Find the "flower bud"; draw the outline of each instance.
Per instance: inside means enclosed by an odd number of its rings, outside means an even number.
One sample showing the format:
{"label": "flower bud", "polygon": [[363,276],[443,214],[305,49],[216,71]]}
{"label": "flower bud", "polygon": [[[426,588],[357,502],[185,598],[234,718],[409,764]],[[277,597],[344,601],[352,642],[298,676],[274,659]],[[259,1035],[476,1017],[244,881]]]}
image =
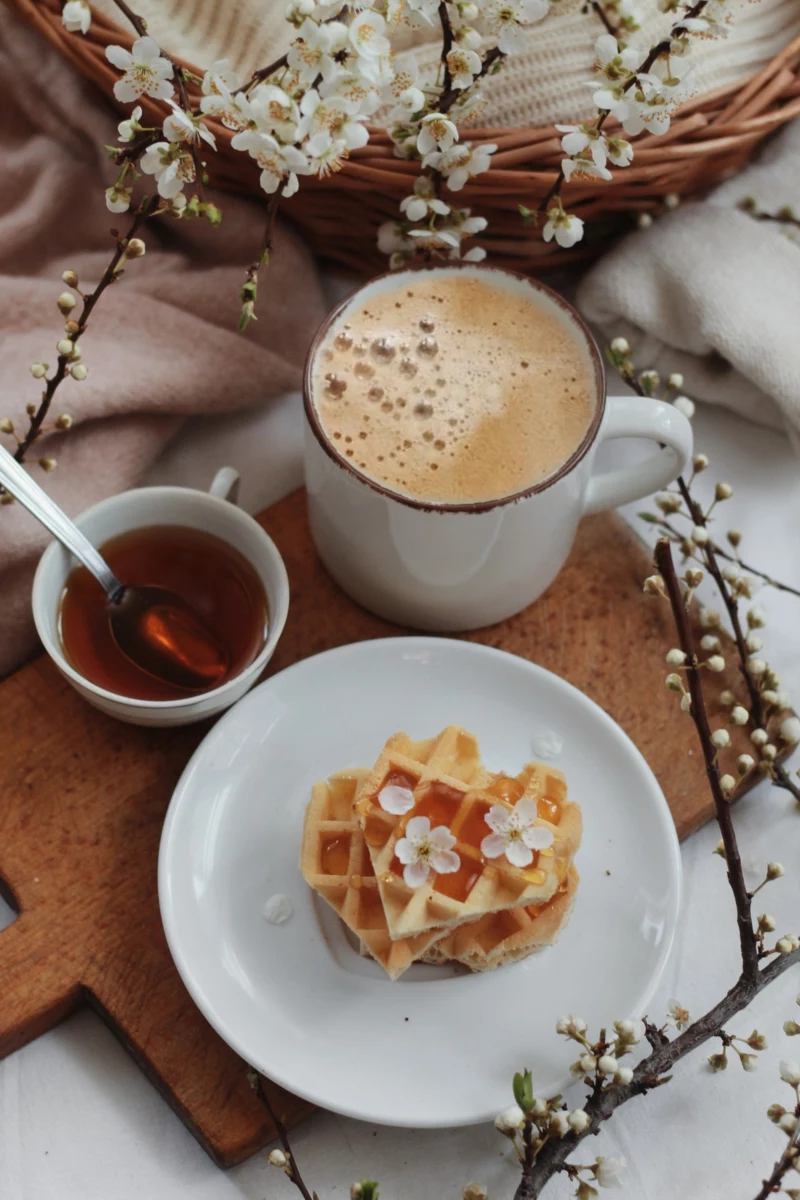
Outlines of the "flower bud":
{"label": "flower bud", "polygon": [[773,880],[782,877],[785,873],[785,867],[779,862],[776,861],[767,863],[766,878],[769,880]]}
{"label": "flower bud", "polygon": [[791,953],[798,948],[798,940],[792,935],[785,935],[776,941],[775,949],[782,954],[787,954]]}
{"label": "flower bud", "polygon": [[773,932],[776,927],[776,919],[772,914],[766,913],[758,915],[757,924],[758,932]]}
{"label": "flower bud", "polygon": [[[720,640],[716,635],[710,634],[706,634],[701,638],[700,645],[703,650],[708,651],[713,651],[720,648]],[[729,691],[724,691],[721,695],[722,702],[726,704],[733,704],[733,694]],[[727,695],[731,699],[725,699]]]}
{"label": "flower bud", "polygon": [[761,650],[763,643],[761,638],[755,634],[749,634],[744,641],[747,649],[750,654],[754,654]]}
{"label": "flower bud", "polygon": [[712,853],[717,855],[726,860],[726,853],[723,840],[720,839],[714,849]]}
{"label": "flower bud", "polygon": [[722,501],[731,497],[733,493],[733,488],[728,482],[718,482],[715,487],[715,499],[718,501]]}
{"label": "flower bud", "polygon": [[80,362],[70,367],[70,375],[77,381],[82,381],[86,379],[88,375],[88,367]]}
{"label": "flower bud", "polygon": [[766,760],[770,762],[774,761],[777,755],[777,749],[773,744],[768,743],[762,747],[761,752],[762,759]]}
{"label": "flower bud", "polygon": [[725,659],[720,655],[713,655],[706,662],[707,667],[714,673],[721,673],[725,668]]}
{"label": "flower bud", "polygon": [[748,711],[742,705],[735,705],[731,711],[730,716],[731,723],[738,726],[742,726],[748,723],[749,717]]}
{"label": "flower bud", "polygon": [[55,424],[57,429],[64,430],[68,430],[73,425],[73,418],[69,413],[63,412],[57,418]]}
{"label": "flower bud", "polygon": [[72,269],[66,269],[62,274],[61,278],[63,283],[65,283],[68,287],[77,288],[79,281],[78,273]]}
{"label": "flower bud", "polygon": [[688,419],[691,420],[695,414],[695,403],[688,397],[680,394],[673,402],[673,406]]}
{"label": "flower bud", "polygon": [[784,1033],[788,1036],[794,1036],[800,1034],[800,1024],[799,1024],[793,1020],[787,1020],[783,1026]]}
{"label": "flower bud", "polygon": [[693,459],[693,468],[696,473],[700,473],[708,467],[709,463],[708,457],[704,454],[696,454]]}
{"label": "flower bud", "polygon": [[750,739],[753,744],[759,747],[762,747],[769,742],[769,737],[766,731],[762,728],[757,728],[751,732]]}
{"label": "flower bud", "polygon": [[620,336],[613,339],[610,344],[611,351],[616,355],[627,356],[630,352],[631,349],[629,341],[625,338]]}
{"label": "flower bud", "polygon": [[765,689],[762,693],[762,701],[766,704],[775,707],[780,704],[780,699],[778,693],[772,689]]}
{"label": "flower bud", "polygon": [[696,589],[701,583],[704,577],[704,571],[700,568],[688,568],[685,573],[684,578],[689,587]]}
{"label": "flower bud", "polygon": [[481,1184],[472,1182],[465,1187],[462,1194],[462,1200],[488,1200],[488,1190]]}
{"label": "flower bud", "polygon": [[735,789],[736,783],[734,777],[729,774],[725,774],[720,777],[720,787],[723,795],[730,796]]}
{"label": "flower bud", "polygon": [[66,321],[64,326],[66,334],[71,338],[78,334],[80,330],[80,324],[72,319]]}
{"label": "flower bud", "polygon": [[776,1103],[772,1103],[767,1110],[768,1117],[772,1122],[777,1124],[781,1117],[785,1114],[786,1110],[783,1105]]}
{"label": "flower bud", "polygon": [[737,768],[740,775],[744,775],[755,765],[753,757],[748,754],[743,754],[739,756],[737,763]]}
{"label": "flower bud", "polygon": [[32,376],[37,379],[44,378],[47,371],[47,364],[41,363],[33,363],[30,367],[30,371]]}
{"label": "flower bud", "polygon": [[619,1068],[614,1077],[614,1082],[621,1085],[627,1085],[631,1083],[633,1079],[633,1069],[624,1066]]}
{"label": "flower bud", "polygon": [[699,546],[703,546],[707,544],[709,540],[709,533],[705,526],[701,525],[694,525],[691,536],[695,544]]}
{"label": "flower bud", "polygon": [[495,1119],[494,1124],[498,1131],[507,1136],[513,1137],[516,1132],[522,1128],[525,1122],[525,1115],[519,1105],[514,1104],[499,1114]]}
{"label": "flower bud", "polygon": [[661,575],[651,575],[644,580],[643,590],[646,594],[653,595],[664,595],[663,581]]}
{"label": "flower bud", "polygon": [[137,258],[145,255],[146,250],[146,246],[143,240],[138,238],[132,238],[127,244],[125,248],[125,255],[128,259]]}
{"label": "flower bud", "polygon": [[76,307],[77,301],[72,293],[65,291],[58,296],[57,305],[59,309],[64,316],[68,314]]}
{"label": "flower bud", "polygon": [[58,341],[56,349],[57,348],[59,355],[68,356],[72,354],[74,348],[74,344],[72,340],[67,338],[65,338]]}
{"label": "flower bud", "polygon": [[684,378],[682,374],[675,371],[674,373],[670,374],[667,381],[669,387],[673,389],[679,389],[683,386]]}
{"label": "flower bud", "polygon": [[681,200],[680,196],[676,192],[671,192],[664,195],[663,202],[665,208],[670,211],[674,211],[680,206]]}
{"label": "flower bud", "polygon": [[563,1137],[569,1132],[570,1128],[568,1121],[568,1114],[563,1111],[559,1111],[552,1114],[549,1126],[549,1130],[556,1136]]}
{"label": "flower bud", "polygon": [[666,662],[670,665],[682,665],[686,660],[686,654],[679,649],[670,649],[666,656]]}
{"label": "flower bud", "polygon": [[669,690],[681,693],[683,692],[683,683],[680,675],[676,673],[670,673],[665,680],[665,687]]}
{"label": "flower bud", "polygon": [[601,1056],[598,1062],[598,1070],[601,1075],[612,1076],[616,1074],[617,1070],[619,1069],[617,1059],[611,1055],[608,1054]]}
{"label": "flower bud", "polygon": [[747,616],[747,623],[750,630],[763,627],[766,619],[764,611],[761,607],[757,606],[748,611]]}
{"label": "flower bud", "polygon": [[286,1154],[280,1149],[277,1148],[272,1150],[268,1156],[268,1160],[270,1165],[281,1168],[286,1166],[288,1161]]}
{"label": "flower bud", "polygon": [[568,1122],[571,1129],[578,1133],[584,1132],[589,1126],[590,1122],[590,1118],[584,1109],[576,1109],[571,1112],[568,1118]]}
{"label": "flower bud", "polygon": [[777,1124],[782,1131],[788,1135],[794,1135],[798,1122],[795,1116],[787,1112],[778,1120]]}
{"label": "flower bud", "polygon": [[638,228],[643,229],[650,228],[653,224],[653,218],[651,213],[645,211],[638,213],[636,220]]}
{"label": "flower bud", "polygon": [[53,457],[43,457],[38,460],[39,464],[46,473],[50,473],[56,468],[57,460]]}
{"label": "flower bud", "polygon": [[795,716],[790,716],[783,721],[780,728],[780,739],[792,745],[796,745],[800,740],[800,719]]}
{"label": "flower bud", "polygon": [[7,434],[12,434],[14,430],[13,422],[7,417],[0,418],[0,433]]}
{"label": "flower bud", "polygon": [[597,1060],[595,1056],[589,1053],[587,1053],[582,1055],[578,1061],[581,1071],[585,1074],[590,1074],[595,1071],[597,1064]]}
{"label": "flower bud", "polygon": [[732,547],[736,548],[740,545],[742,538],[742,532],[736,529],[727,531],[727,540]]}

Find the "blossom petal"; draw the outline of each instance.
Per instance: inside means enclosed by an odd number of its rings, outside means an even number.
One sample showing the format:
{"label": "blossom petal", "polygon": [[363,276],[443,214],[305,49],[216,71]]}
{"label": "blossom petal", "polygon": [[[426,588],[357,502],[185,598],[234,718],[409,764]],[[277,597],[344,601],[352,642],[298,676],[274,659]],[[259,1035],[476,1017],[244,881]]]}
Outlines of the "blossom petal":
{"label": "blossom petal", "polygon": [[418,862],[414,862],[404,866],[403,877],[405,882],[408,887],[415,889],[423,885],[427,880],[429,873],[429,865],[425,862],[422,861]]}
{"label": "blossom petal", "polygon": [[525,846],[533,850],[540,850],[548,848],[553,844],[554,838],[553,831],[544,826],[531,826],[523,831],[522,838]]}
{"label": "blossom petal", "polygon": [[395,845],[395,855],[401,863],[406,864],[413,862],[414,854],[413,844],[409,839],[404,837],[398,840]]}
{"label": "blossom petal", "polygon": [[508,818],[508,812],[502,805],[492,805],[488,813],[486,813],[484,818],[487,825],[496,833],[500,833],[506,826]]}
{"label": "blossom petal", "polygon": [[452,873],[458,870],[461,864],[460,856],[452,850],[448,849],[444,849],[431,856],[430,860],[430,864],[436,872],[443,874]]}
{"label": "blossom petal", "polygon": [[505,854],[508,862],[517,867],[522,868],[528,866],[532,862],[533,856],[532,850],[521,840],[511,840],[505,847]]}
{"label": "blossom petal", "polygon": [[428,818],[423,816],[419,816],[410,819],[407,823],[405,831],[407,836],[412,842],[420,838],[427,837],[430,833],[430,822]]}
{"label": "blossom petal", "polygon": [[514,805],[514,814],[522,824],[528,824],[536,820],[538,816],[538,811],[537,806],[531,797],[524,796]]}
{"label": "blossom petal", "polygon": [[138,64],[153,66],[161,56],[161,51],[159,46],[155,39],[149,36],[145,36],[136,40],[132,45],[131,54],[133,61]]}
{"label": "blossom petal", "polygon": [[505,853],[506,845],[505,839],[498,833],[492,833],[483,838],[481,845],[481,854],[488,858],[495,858],[499,857]]}
{"label": "blossom petal", "polygon": [[106,57],[109,62],[119,70],[124,71],[128,69],[132,64],[133,60],[130,52],[122,47],[117,45],[111,45],[106,48]]}
{"label": "blossom petal", "polygon": [[114,84],[113,91],[116,98],[120,101],[125,103],[129,103],[139,98],[142,93],[142,89],[126,78],[122,78]]}
{"label": "blossom petal", "polygon": [[429,836],[429,840],[432,845],[445,851],[448,851],[456,844],[457,840],[448,827],[443,824],[434,828]]}
{"label": "blossom petal", "polygon": [[383,788],[378,795],[378,801],[381,808],[388,813],[395,815],[403,815],[416,805],[414,795],[410,788],[390,785]]}

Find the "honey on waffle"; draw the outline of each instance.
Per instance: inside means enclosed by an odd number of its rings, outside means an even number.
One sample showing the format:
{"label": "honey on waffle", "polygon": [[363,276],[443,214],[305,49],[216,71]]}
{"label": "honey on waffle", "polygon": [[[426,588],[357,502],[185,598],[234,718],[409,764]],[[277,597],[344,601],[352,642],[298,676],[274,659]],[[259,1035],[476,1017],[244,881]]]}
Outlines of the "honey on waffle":
{"label": "honey on waffle", "polygon": [[488,914],[473,922],[461,925],[449,933],[423,954],[423,961],[437,964],[456,960],[476,972],[491,970],[499,966],[519,961],[554,942],[570,917],[579,881],[578,873],[573,866],[552,898],[546,904],[515,907]]}
{"label": "honey on waffle", "polygon": [[315,784],[306,811],[301,852],[301,871],[308,884],[324,898],[392,979],[396,979],[441,936],[441,930],[430,931],[416,937],[398,940],[391,940],[370,858],[354,809],[358,789],[368,777],[368,769],[355,769],[334,774],[328,780]]}
{"label": "honey on waffle", "polygon": [[[459,727],[449,726],[438,737],[414,743],[405,733],[390,738],[358,796],[356,808],[377,880],[391,938],[409,938],[435,927],[452,928],[492,912],[510,907],[545,904],[562,884],[580,841],[582,826],[580,808],[567,800],[564,776],[554,768],[532,762],[517,777],[489,776],[481,765],[476,738]],[[534,854],[531,863],[523,868],[513,866],[504,856],[487,860],[480,847],[490,829],[485,820],[492,806],[501,806],[510,814],[523,795],[537,803],[537,824],[552,830],[553,845]],[[430,873],[425,883],[415,889],[406,885],[395,848],[411,818],[428,817],[432,828],[445,824],[455,838],[461,866],[451,874]],[[392,785],[412,791],[415,806],[401,816],[384,811],[378,799],[383,788]]]}

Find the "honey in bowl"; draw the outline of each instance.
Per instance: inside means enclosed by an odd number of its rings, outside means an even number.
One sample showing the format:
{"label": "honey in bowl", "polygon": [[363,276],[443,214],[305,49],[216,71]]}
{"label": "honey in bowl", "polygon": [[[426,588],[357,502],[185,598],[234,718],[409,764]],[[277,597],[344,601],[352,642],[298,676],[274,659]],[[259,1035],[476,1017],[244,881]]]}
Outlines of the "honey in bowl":
{"label": "honey in bowl", "polygon": [[[116,536],[98,548],[122,584],[165,587],[191,604],[228,653],[228,670],[215,687],[236,676],[256,658],[265,644],[268,625],[268,609],[264,586],[257,572],[241,553],[214,535],[187,526],[148,526]],[[109,691],[128,698],[155,701],[177,700],[200,693],[154,677],[134,664],[118,647],[110,631],[106,593],[87,570],[79,565],[68,576],[60,602],[59,632],[64,654],[71,666],[88,680]]]}

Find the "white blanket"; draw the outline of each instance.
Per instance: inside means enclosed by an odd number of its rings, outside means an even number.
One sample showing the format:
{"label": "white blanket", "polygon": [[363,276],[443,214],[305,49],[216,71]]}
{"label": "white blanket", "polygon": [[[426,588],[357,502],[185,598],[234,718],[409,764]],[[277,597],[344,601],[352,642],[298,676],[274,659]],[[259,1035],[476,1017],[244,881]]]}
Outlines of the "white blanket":
{"label": "white blanket", "polygon": [[593,268],[580,285],[576,302],[583,313],[608,336],[626,335],[635,347],[637,366],[684,373],[686,391],[693,397],[724,406],[758,423],[787,429],[795,445],[800,449],[800,228],[754,219],[736,207],[744,198],[753,197],[760,210],[773,214],[788,204],[800,217],[800,123],[798,119],[771,142],[757,161],[706,199],[659,218],[651,227],[628,236]]}

